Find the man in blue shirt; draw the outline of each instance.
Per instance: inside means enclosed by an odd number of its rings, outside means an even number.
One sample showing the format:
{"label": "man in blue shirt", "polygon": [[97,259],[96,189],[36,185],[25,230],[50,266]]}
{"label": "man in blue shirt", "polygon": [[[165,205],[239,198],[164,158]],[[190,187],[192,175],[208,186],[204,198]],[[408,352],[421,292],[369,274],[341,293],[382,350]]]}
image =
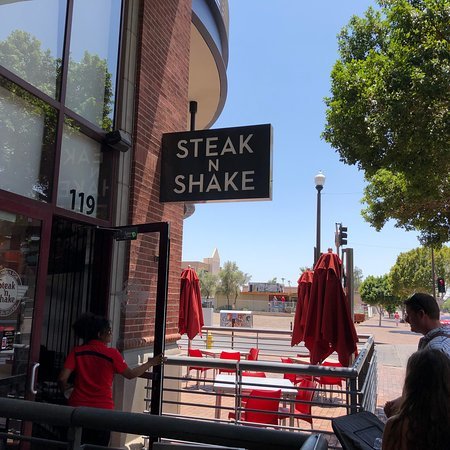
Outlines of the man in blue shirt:
{"label": "man in blue shirt", "polygon": [[[406,313],[405,321],[410,324],[411,331],[423,334],[423,337],[419,340],[418,351],[427,348],[437,349],[443,352],[450,359],[450,326],[440,324],[440,312],[439,307],[435,299],[430,295],[423,293],[416,293],[405,301]],[[386,402],[384,409],[386,416],[389,417],[396,413],[399,407],[401,401],[401,397],[394,400]]]}

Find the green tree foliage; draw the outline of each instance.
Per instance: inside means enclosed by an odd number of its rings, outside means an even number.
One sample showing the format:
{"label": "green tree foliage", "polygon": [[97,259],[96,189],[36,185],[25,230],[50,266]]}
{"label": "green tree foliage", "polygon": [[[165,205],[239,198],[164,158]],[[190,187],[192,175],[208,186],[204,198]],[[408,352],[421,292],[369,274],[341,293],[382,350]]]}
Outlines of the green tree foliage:
{"label": "green tree foliage", "polygon": [[[3,172],[8,173],[10,177],[23,180],[23,185],[32,186],[31,191],[26,194],[30,197],[48,201],[50,198],[51,182],[53,171],[54,148],[56,139],[57,111],[52,107],[13,83],[0,76],[0,86],[2,101],[0,101],[0,158],[2,162],[0,169],[0,177]],[[35,153],[39,148],[39,143],[36,139],[42,129],[40,162],[39,173],[36,175]]]}
{"label": "green tree foliage", "polygon": [[[403,299],[407,298],[415,292],[424,292],[434,296],[433,287],[432,270],[431,249],[420,247],[400,254],[397,259],[389,274],[392,285],[393,293]],[[450,247],[444,247],[434,251],[435,271],[436,277],[443,277],[448,280],[450,274]]]}
{"label": "green tree foliage", "polygon": [[220,293],[226,296],[227,300],[227,307],[230,308],[230,299],[233,298],[233,307],[235,307],[236,301],[238,296],[240,292],[240,288],[247,283],[252,278],[248,274],[244,273],[240,270],[235,262],[227,261],[222,268],[219,273],[219,284],[217,290]]}
{"label": "green tree foliage", "polygon": [[359,267],[355,266],[353,272],[353,282],[354,292],[359,292],[359,289],[361,284],[363,280],[363,273],[361,269]]}
{"label": "green tree foliage", "polygon": [[219,280],[218,276],[209,272],[205,270],[200,270],[198,274],[200,284],[201,292],[202,297],[206,297],[208,299],[214,296]]}
{"label": "green tree foliage", "polygon": [[450,298],[446,300],[442,305],[442,310],[446,312],[450,312]]}
{"label": "green tree foliage", "polygon": [[[113,93],[112,88],[111,75],[107,67],[107,63],[105,59],[101,59],[98,55],[92,55],[86,51],[82,59],[78,62],[71,59],[69,66],[69,75],[67,96],[75,112],[89,119],[105,130],[112,130],[112,122],[110,115],[112,112],[112,101]],[[104,108],[99,108],[100,104]]]}
{"label": "green tree foliage", "polygon": [[[70,57],[67,86],[67,102],[74,111],[80,115],[87,118],[107,132],[112,129],[112,122],[111,118],[114,95],[111,74],[108,69],[106,59],[102,59],[97,55],[93,55],[86,51],[79,62]],[[50,50],[43,50],[40,41],[29,33],[15,29],[5,40],[0,42],[0,64],[4,66],[49,96],[56,98],[59,89],[61,70],[61,60],[52,56]]]}
{"label": "green tree foliage", "polygon": [[60,65],[61,61],[52,57],[50,50],[42,50],[41,43],[38,39],[26,32],[19,30],[15,30],[4,41],[0,41],[0,64],[12,71],[21,78],[34,85],[48,95],[54,98],[56,90],[56,79],[60,71]]}
{"label": "green tree foliage", "polygon": [[379,326],[381,326],[381,319],[383,312],[383,310],[394,311],[399,304],[400,303],[399,298],[394,295],[392,290],[392,286],[388,275],[381,276],[369,276],[361,283],[359,291],[363,302],[375,307],[379,314]]}
{"label": "green tree foliage", "polygon": [[354,16],[340,34],[338,39],[340,58],[334,65],[331,75],[331,96],[325,99],[327,107],[326,124],[323,136],[338,152],[342,161],[363,170],[368,183],[363,200],[367,206],[363,212],[364,218],[379,231],[389,219],[395,219],[396,226],[420,231],[422,242],[438,246],[449,240],[450,210],[450,6],[449,0],[377,0],[380,10],[369,8],[363,17]]}

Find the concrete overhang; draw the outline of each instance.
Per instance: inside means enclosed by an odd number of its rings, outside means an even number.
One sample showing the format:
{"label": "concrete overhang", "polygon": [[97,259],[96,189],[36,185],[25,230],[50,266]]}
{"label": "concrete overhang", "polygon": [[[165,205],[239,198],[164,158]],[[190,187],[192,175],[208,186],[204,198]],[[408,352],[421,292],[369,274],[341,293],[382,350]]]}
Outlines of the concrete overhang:
{"label": "concrete overhang", "polygon": [[[228,36],[223,18],[218,12],[216,3],[212,2],[197,2],[197,12],[193,10],[192,17],[190,55],[189,82],[189,101],[196,101],[198,106],[195,122],[195,126],[197,130],[210,128],[219,116],[223,109],[227,94],[227,83],[226,68],[228,60]],[[210,12],[212,16],[205,16],[205,7],[206,3]],[[199,3],[202,3],[202,9],[198,8]],[[189,129],[189,120],[186,128]]]}

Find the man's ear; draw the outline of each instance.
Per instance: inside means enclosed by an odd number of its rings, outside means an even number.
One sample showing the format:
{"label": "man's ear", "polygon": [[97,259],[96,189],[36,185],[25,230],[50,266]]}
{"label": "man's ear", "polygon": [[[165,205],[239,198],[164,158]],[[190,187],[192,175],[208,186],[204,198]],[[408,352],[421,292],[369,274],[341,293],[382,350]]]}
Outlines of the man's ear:
{"label": "man's ear", "polygon": [[426,315],[425,311],[423,310],[419,310],[417,313],[418,317],[421,319],[423,319]]}

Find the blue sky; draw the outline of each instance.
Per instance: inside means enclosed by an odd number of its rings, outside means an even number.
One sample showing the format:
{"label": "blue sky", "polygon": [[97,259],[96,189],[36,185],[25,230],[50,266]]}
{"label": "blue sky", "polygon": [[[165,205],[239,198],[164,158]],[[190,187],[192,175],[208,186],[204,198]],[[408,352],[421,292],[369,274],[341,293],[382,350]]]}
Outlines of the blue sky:
{"label": "blue sky", "polygon": [[362,15],[367,8],[376,4],[368,0],[323,0],[319,2],[291,0],[230,0],[230,55],[228,69],[228,96],[224,110],[214,128],[270,123],[273,127],[273,201],[198,204],[194,215],[184,221],[183,260],[200,260],[211,255],[215,247],[219,250],[222,265],[225,261],[235,261],[241,270],[252,276],[252,281],[266,281],[274,277],[285,279],[285,284],[296,285],[300,267],[312,265],[316,228],[316,193],[314,177],[320,169],[325,174],[326,180],[322,195],[322,251],[334,246],[335,222],[341,222],[348,227],[348,247],[354,248],[354,264],[363,270],[363,275],[381,275],[389,271],[399,253],[407,251],[419,245],[415,233],[408,233],[388,223],[380,233],[368,225],[361,216],[364,181],[363,173],[340,162],[337,154],[320,136],[325,124],[325,107],[323,98],[329,94],[331,69],[338,56],[336,36],[353,14]]}

